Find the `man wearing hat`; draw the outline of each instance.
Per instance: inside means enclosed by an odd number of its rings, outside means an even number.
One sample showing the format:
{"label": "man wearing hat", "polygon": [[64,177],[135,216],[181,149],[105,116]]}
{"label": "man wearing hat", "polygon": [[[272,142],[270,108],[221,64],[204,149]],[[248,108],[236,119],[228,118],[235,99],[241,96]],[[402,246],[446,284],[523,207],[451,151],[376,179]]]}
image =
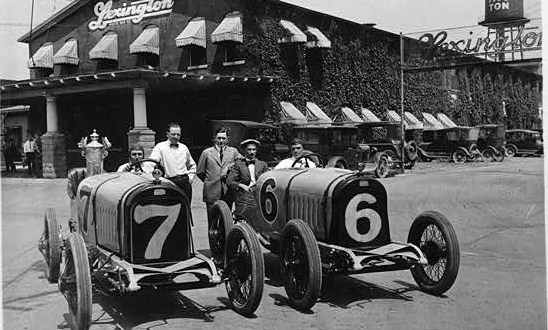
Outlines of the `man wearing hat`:
{"label": "man wearing hat", "polygon": [[238,216],[243,217],[247,208],[253,208],[256,206],[253,194],[257,180],[260,175],[268,170],[267,163],[256,158],[257,149],[260,145],[259,141],[252,139],[248,139],[241,142],[240,145],[244,153],[245,159],[241,159],[236,161],[231,169],[227,179],[227,184],[235,193],[235,214]]}

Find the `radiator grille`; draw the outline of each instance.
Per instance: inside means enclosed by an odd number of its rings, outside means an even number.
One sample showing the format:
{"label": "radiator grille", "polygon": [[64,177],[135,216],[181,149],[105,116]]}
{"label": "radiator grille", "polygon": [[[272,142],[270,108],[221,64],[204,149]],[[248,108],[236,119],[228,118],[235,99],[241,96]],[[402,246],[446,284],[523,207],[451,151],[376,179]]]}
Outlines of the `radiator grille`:
{"label": "radiator grille", "polygon": [[317,195],[297,192],[293,192],[289,201],[288,219],[300,219],[308,223],[317,238],[323,239],[325,235],[325,230],[324,226],[325,222],[322,204],[324,202]]}

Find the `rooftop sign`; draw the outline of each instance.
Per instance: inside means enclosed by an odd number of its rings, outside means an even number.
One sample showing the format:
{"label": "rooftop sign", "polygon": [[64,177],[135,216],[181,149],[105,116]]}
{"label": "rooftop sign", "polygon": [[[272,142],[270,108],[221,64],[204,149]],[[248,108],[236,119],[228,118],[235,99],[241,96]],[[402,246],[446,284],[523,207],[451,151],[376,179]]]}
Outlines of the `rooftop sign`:
{"label": "rooftop sign", "polygon": [[111,25],[122,24],[130,21],[135,24],[139,23],[145,18],[153,17],[171,13],[174,2],[173,0],[142,0],[130,2],[123,2],[122,6],[114,7],[112,2],[114,1],[110,0],[106,2],[99,2],[95,5],[94,10],[96,17],[92,18],[91,22],[88,24],[88,28],[92,31],[105,29],[107,26]]}

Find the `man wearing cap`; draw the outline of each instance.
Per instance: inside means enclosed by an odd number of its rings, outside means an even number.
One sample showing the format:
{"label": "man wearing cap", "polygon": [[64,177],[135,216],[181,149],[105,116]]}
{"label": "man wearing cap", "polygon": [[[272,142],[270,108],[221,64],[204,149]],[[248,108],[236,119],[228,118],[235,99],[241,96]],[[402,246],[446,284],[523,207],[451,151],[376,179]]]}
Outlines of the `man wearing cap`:
{"label": "man wearing cap", "polygon": [[203,200],[206,204],[207,215],[208,219],[208,229],[211,225],[211,210],[214,203],[219,200],[224,200],[232,209],[233,199],[226,184],[229,170],[233,165],[237,159],[243,158],[236,148],[227,145],[230,131],[227,127],[222,126],[214,131],[214,146],[208,148],[203,151],[199,159],[197,167],[197,175],[203,182]]}
{"label": "man wearing cap", "polygon": [[176,185],[181,188],[188,198],[189,204],[192,199],[192,183],[196,174],[196,164],[191,155],[187,146],[179,142],[181,135],[181,129],[179,124],[173,123],[169,123],[167,129],[167,140],[159,143],[154,147],[149,158],[158,161],[165,169],[165,177],[170,180]]}
{"label": "man wearing cap", "polygon": [[237,160],[231,169],[227,179],[227,185],[234,191],[236,196],[235,203],[235,214],[238,216],[243,217],[247,208],[252,208],[256,206],[253,194],[257,180],[260,175],[268,170],[267,163],[256,158],[257,149],[260,144],[259,141],[252,139],[247,139],[240,143],[240,145],[244,152],[245,159]]}

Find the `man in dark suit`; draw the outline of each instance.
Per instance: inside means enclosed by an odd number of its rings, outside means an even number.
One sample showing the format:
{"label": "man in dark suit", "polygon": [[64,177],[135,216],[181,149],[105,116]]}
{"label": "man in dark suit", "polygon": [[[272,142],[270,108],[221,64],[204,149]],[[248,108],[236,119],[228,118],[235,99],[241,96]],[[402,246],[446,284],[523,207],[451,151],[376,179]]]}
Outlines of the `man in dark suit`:
{"label": "man in dark suit", "polygon": [[245,209],[257,207],[253,195],[257,179],[260,175],[268,170],[267,163],[256,158],[257,149],[260,145],[259,141],[252,139],[248,139],[240,143],[241,148],[244,150],[245,159],[237,160],[231,170],[227,179],[227,183],[230,189],[235,192],[236,197],[235,202],[235,216],[245,218]]}
{"label": "man in dark suit", "polygon": [[211,210],[214,203],[219,200],[224,200],[232,209],[233,199],[226,184],[226,180],[228,175],[228,171],[238,158],[243,158],[235,147],[227,146],[230,130],[224,126],[217,129],[214,134],[214,146],[208,148],[203,151],[199,159],[197,167],[197,175],[203,182],[203,200],[206,204],[208,223],[208,229],[211,225]]}

